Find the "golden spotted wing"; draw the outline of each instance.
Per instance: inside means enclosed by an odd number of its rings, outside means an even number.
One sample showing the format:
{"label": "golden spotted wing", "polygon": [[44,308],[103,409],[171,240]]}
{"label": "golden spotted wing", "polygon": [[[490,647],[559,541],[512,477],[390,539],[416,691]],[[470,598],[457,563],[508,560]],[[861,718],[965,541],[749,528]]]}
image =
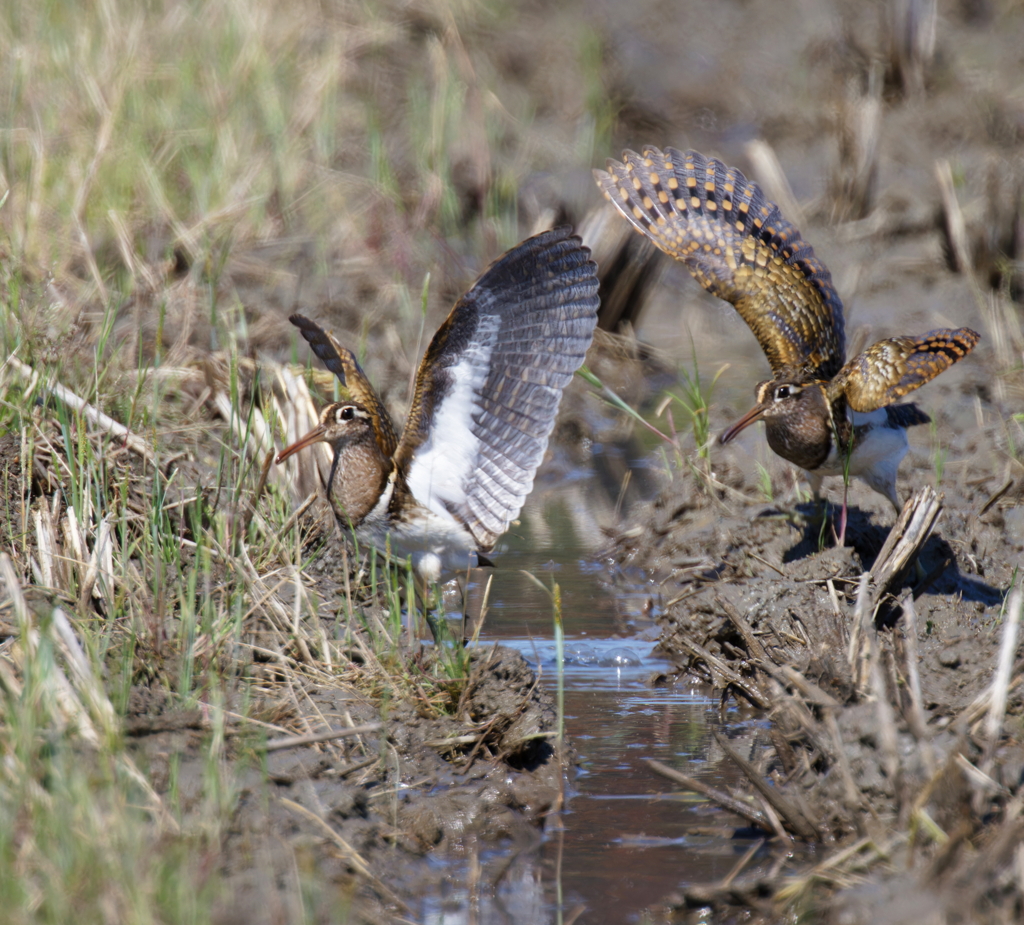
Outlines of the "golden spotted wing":
{"label": "golden spotted wing", "polygon": [[484,551],[490,548],[520,511],[545,451],[563,390],[582,363],[593,336],[599,304],[596,265],[571,228],[562,227],[528,238],[494,262],[455,306],[430,343],[417,374],[415,395],[394,461],[415,498],[430,509],[449,514],[466,526]]}
{"label": "golden spotted wing", "polygon": [[326,330],[301,314],[292,314],[289,319],[300,331],[314,353],[339,380],[350,400],[358,402],[364,406],[370,414],[378,445],[386,457],[390,458],[397,448],[398,440],[392,420],[352,352],[343,346]]}
{"label": "golden spotted wing", "polygon": [[842,366],[845,354],[843,308],[827,269],[815,256],[812,248],[772,202],[738,170],[693,151],[645,149],[642,156],[626,150],[622,162],[608,160],[608,171],[593,171],[600,188],[628,221],[662,250],[683,263],[706,290],[734,305],[755,335],[774,373],[831,378]]}
{"label": "golden spotted wing", "polygon": [[848,362],[828,385],[829,397],[833,400],[843,394],[854,411],[868,412],[887,405],[923,385],[970,353],[981,337],[978,333],[968,328],[935,330],[918,337],[898,337],[879,341]]}

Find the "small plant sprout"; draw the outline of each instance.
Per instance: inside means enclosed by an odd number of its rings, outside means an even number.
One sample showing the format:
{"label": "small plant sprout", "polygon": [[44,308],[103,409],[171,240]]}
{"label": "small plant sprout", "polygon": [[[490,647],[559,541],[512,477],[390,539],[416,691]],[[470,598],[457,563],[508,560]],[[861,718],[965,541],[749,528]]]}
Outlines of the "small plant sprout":
{"label": "small plant sprout", "polygon": [[584,365],[576,372],[580,377],[597,390],[603,399],[609,404],[625,413],[638,423],[656,435],[666,443],[677,449],[676,441],[661,431],[644,418],[637,410],[633,408],[604,383]]}
{"label": "small plant sprout", "polygon": [[943,477],[947,451],[942,445],[937,426],[933,418],[929,426],[930,433],[932,440],[932,461],[935,474],[935,484],[937,488],[940,485]]}
{"label": "small plant sprout", "polygon": [[729,364],[723,364],[715,374],[705,390],[701,380],[695,346],[691,344],[692,352],[693,370],[692,374],[681,366],[679,371],[682,379],[682,395],[671,393],[671,400],[683,407],[689,417],[698,457],[703,460],[709,459],[710,437],[710,418],[709,413],[712,394],[719,377],[729,368]]}
{"label": "small plant sprout", "polygon": [[[556,745],[560,766],[563,760],[564,718],[565,714],[564,706],[565,696],[564,673],[564,633],[562,617],[562,599],[560,586],[553,580],[550,589],[530,572],[523,570],[522,574],[548,595],[552,603],[553,629],[556,652],[556,670],[557,674],[556,697],[557,710]],[[560,786],[560,803],[564,805],[564,775],[562,775],[562,782]]]}
{"label": "small plant sprout", "polygon": [[770,503],[774,500],[774,494],[772,478],[769,468],[757,460],[756,464],[758,473],[758,488],[765,500]]}

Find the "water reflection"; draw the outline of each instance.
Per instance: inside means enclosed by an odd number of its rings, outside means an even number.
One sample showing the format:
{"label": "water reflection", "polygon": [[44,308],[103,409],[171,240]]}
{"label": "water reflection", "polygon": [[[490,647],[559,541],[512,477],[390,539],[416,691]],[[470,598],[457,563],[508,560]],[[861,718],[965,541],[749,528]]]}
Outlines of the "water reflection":
{"label": "water reflection", "polygon": [[[658,631],[652,619],[658,604],[656,588],[641,576],[611,585],[605,565],[595,560],[618,502],[614,482],[596,475],[587,479],[578,471],[547,494],[541,484],[497,552],[481,646],[498,641],[517,648],[540,673],[541,683],[553,688],[557,677],[550,596],[525,571],[549,588],[554,581],[561,587],[566,661],[564,667],[566,731],[578,754],[579,770],[569,783],[567,807],[532,844],[501,848],[469,842],[447,858],[435,858],[442,881],[436,894],[424,897],[418,920],[427,923],[542,923],[572,920],[589,923],[640,921],[641,911],[685,883],[719,880],[727,875],[752,842],[732,837],[735,821],[694,795],[672,794],[672,785],[654,775],[645,762],[653,758],[722,784],[722,772],[710,727],[723,722],[718,703],[697,687],[649,685],[649,680],[670,668],[654,652]],[[757,750],[765,735],[756,722],[744,731],[748,752]]]}
{"label": "water reflection", "polygon": [[[560,890],[564,918],[583,908],[579,921],[590,923],[639,921],[641,910],[683,884],[724,878],[751,842],[730,838],[732,822],[697,796],[669,793],[672,787],[652,774],[644,762],[651,757],[702,775],[714,753],[709,724],[719,723],[718,704],[697,689],[647,687],[646,678],[667,666],[654,655],[651,639],[601,639],[589,634],[566,639],[566,729],[581,761],[579,771],[570,784],[568,806],[561,815],[548,821],[547,834],[534,845],[521,846],[510,853],[467,844],[457,858],[447,858],[445,890],[424,902],[424,923],[555,923]],[[501,637],[499,623],[489,624],[489,633],[519,650],[541,673],[543,683],[555,683],[554,642],[541,635],[547,623],[539,620],[535,636]],[[751,724],[751,735],[757,737],[758,724]]]}

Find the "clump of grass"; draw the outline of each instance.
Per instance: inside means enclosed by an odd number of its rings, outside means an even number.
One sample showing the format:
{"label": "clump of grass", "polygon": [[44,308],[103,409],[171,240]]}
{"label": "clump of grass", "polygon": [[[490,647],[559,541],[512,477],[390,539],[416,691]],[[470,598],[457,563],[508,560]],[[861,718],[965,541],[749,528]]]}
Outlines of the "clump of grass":
{"label": "clump of grass", "polygon": [[683,367],[679,370],[682,380],[682,394],[670,393],[669,400],[682,407],[689,419],[698,458],[703,461],[709,460],[710,444],[710,405],[714,388],[720,376],[728,368],[728,364],[723,365],[715,374],[706,386],[702,382],[695,348],[693,348],[692,359],[692,373]]}
{"label": "clump of grass", "polygon": [[[349,594],[330,636],[316,592],[302,573],[325,547],[320,528],[294,521],[288,481],[268,466],[267,441],[283,421],[277,398],[264,392],[254,367],[233,350],[206,360],[217,367],[218,392],[209,401],[221,414],[199,410],[202,422],[191,422],[166,398],[158,367],[144,361],[128,394],[122,381],[71,363],[29,366],[14,357],[0,386],[0,420],[9,436],[0,444],[1,615],[16,615],[18,642],[0,656],[0,749],[12,758],[0,774],[0,894],[10,921],[66,921],[70,910],[108,909],[121,921],[138,921],[130,911],[145,908],[161,921],[207,921],[217,895],[217,878],[194,858],[218,850],[219,838],[235,811],[245,760],[228,759],[227,710],[245,727],[258,703],[306,684],[353,686],[382,703],[405,697],[436,713],[453,712],[469,676],[469,659],[460,645],[426,661],[406,637],[402,610],[415,602],[409,570],[370,549],[347,580]],[[134,689],[163,691],[169,709],[201,707],[210,718],[198,755],[203,783],[185,805],[177,784],[181,759],[167,761],[166,788],[158,793],[136,766],[119,729]],[[9,302],[0,306],[0,329],[14,354],[26,333]],[[102,408],[145,417],[144,436],[117,427]]]}

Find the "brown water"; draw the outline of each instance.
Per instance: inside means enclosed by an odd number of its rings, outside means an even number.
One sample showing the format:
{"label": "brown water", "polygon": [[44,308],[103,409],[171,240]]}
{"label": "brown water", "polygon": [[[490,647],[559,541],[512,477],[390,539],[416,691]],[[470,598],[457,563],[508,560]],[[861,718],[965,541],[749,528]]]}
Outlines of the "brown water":
{"label": "brown water", "polygon": [[[551,603],[546,593],[520,571],[527,570],[547,585],[556,580],[562,592],[565,651],[564,685],[566,730],[579,755],[579,771],[569,780],[567,810],[548,821],[545,835],[532,844],[500,847],[468,845],[459,853],[438,859],[439,892],[424,899],[418,920],[431,923],[472,922],[544,923],[579,914],[578,923],[641,922],[642,910],[684,883],[721,880],[753,842],[724,835],[736,822],[693,795],[670,795],[674,786],[654,774],[644,762],[651,757],[721,785],[721,772],[709,760],[714,749],[710,729],[724,724],[718,705],[703,691],[683,686],[649,686],[650,677],[669,666],[652,654],[657,633],[645,608],[649,589],[638,574],[630,591],[610,591],[603,566],[594,560],[600,537],[561,492],[556,500],[539,494],[525,510],[522,527],[500,550],[482,642],[498,641],[518,648],[541,673],[541,682],[554,691],[557,675]],[[757,749],[766,737],[760,723],[743,723],[735,713],[725,713],[726,732]],[[597,502],[595,487],[584,481],[581,495]],[[722,831],[696,835],[694,830],[722,827]]]}

